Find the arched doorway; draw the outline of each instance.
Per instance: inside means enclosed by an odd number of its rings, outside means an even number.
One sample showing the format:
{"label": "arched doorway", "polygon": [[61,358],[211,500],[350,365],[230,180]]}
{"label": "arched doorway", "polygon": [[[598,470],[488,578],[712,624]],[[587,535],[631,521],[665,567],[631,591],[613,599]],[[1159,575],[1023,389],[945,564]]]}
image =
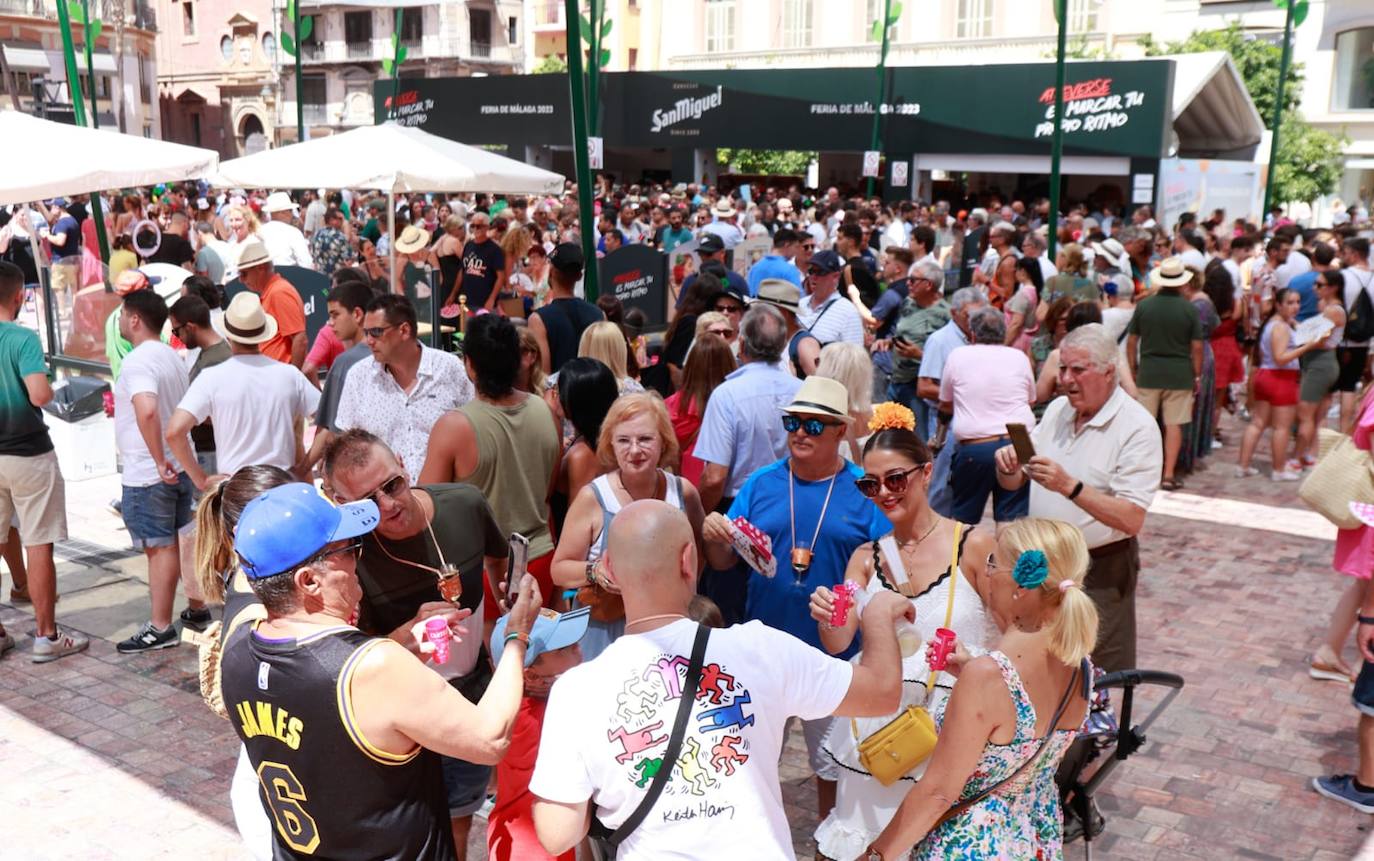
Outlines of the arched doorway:
{"label": "arched doorway", "polygon": [[267,140],[261,120],[256,114],[249,113],[241,122],[239,138],[240,137],[243,155],[248,155],[263,151],[267,148]]}

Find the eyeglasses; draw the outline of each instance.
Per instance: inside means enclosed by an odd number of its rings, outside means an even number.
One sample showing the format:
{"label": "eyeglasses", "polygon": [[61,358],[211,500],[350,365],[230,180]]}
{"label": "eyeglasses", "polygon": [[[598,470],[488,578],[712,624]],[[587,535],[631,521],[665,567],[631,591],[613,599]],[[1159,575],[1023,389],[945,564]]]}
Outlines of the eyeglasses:
{"label": "eyeglasses", "polygon": [[839,271],[833,272],[829,272],[819,268],[813,267],[809,267],[807,273],[811,277],[825,277],[829,275],[838,275]]}
{"label": "eyeglasses", "polygon": [[171,326],[170,331],[173,336],[179,339],[181,339],[180,331],[185,328],[186,324],[180,324],[182,325]]}
{"label": "eyeglasses", "polygon": [[707,334],[717,335],[723,338],[729,338],[734,336],[735,330],[731,328],[708,328]]}
{"label": "eyeglasses", "polygon": [[386,331],[391,328],[396,328],[395,325],[387,324],[389,325],[374,327],[366,327],[361,330],[366,336],[375,340],[381,338]]}
{"label": "eyeglasses", "polygon": [[715,305],[713,310],[720,313],[729,314],[740,314],[743,310],[742,306],[739,306],[728,303]]}
{"label": "eyeglasses", "polygon": [[352,555],[355,562],[360,559],[364,544],[362,537],[358,537],[349,541],[346,545],[330,550],[325,550],[309,558],[303,565],[307,566],[336,555],[347,553]]}
{"label": "eyeglasses", "polygon": [[908,487],[911,474],[924,468],[923,464],[904,470],[898,470],[889,472],[880,478],[870,474],[866,474],[854,482],[859,492],[867,498],[875,498],[883,487],[893,494],[904,493]]}
{"label": "eyeglasses", "polygon": [[400,495],[408,488],[408,477],[404,474],[397,474],[383,483],[371,492],[363,496],[362,499],[371,500],[376,504],[380,505],[380,496],[384,495],[393,500],[398,500]]}
{"label": "eyeglasses", "polygon": [[794,433],[801,429],[807,436],[818,437],[824,433],[827,428],[841,426],[842,422],[827,422],[815,418],[801,419],[793,415],[784,415],[781,420],[786,433]]}

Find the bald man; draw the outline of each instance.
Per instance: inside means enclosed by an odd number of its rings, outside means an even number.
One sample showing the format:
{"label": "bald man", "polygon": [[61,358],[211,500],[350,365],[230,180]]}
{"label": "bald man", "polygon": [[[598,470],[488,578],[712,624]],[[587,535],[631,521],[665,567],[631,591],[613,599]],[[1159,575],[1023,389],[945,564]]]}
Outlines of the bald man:
{"label": "bald man", "polygon": [[[650,814],[619,847],[619,860],[661,857],[662,847],[673,846],[676,857],[711,858],[727,847],[730,858],[793,859],[791,836],[781,800],[777,769],[789,717],[870,716],[889,714],[898,707],[901,687],[900,659],[895,634],[897,620],[912,617],[911,603],[892,592],[881,592],[868,603],[861,619],[865,649],[857,666],[830,657],[788,634],[755,622],[711,632],[697,691],[682,691],[697,626],[686,615],[696,588],[698,558],[690,523],[678,509],[656,500],[643,500],[624,507],[611,523],[605,560],[607,576],[621,587],[626,613],[626,633],[594,660],[566,672],[551,689],[532,786],[536,830],[545,850],[556,855],[574,848],[587,833],[595,795],[597,819],[614,830],[634,812],[660,768],[676,770]],[[670,764],[663,760],[681,698],[696,695],[679,757]]]}

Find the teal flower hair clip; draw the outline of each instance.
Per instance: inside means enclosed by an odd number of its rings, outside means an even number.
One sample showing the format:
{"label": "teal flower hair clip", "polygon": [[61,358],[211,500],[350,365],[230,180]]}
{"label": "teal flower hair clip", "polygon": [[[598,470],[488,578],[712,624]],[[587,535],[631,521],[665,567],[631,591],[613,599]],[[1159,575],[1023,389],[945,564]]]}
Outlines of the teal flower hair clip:
{"label": "teal flower hair clip", "polygon": [[1043,551],[1036,549],[1030,549],[1021,553],[1016,562],[1013,571],[1013,578],[1018,585],[1025,589],[1039,588],[1045,581],[1049,573],[1048,561]]}

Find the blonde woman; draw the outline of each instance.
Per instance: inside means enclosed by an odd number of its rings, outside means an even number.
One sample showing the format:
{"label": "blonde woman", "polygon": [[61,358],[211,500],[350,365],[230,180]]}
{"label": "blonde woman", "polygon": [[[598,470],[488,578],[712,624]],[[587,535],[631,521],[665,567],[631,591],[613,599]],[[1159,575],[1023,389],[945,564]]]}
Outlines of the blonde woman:
{"label": "blonde woman", "polygon": [[534,285],[529,276],[525,274],[525,258],[534,243],[531,234],[523,225],[514,224],[502,238],[500,244],[504,257],[505,282],[512,293],[522,299],[526,318],[532,309],[535,297]]}
{"label": "blonde woman", "polygon": [[[1082,588],[1090,556],[1081,532],[1069,523],[1028,517],[1004,526],[987,564],[990,611],[1010,622],[996,650],[975,659],[958,641],[945,669],[959,679],[950,697],[933,710],[940,736],[924,773],[871,848],[870,858],[902,859],[914,845],[916,859],[960,857],[1015,858],[1062,858],[1061,811],[1053,774],[1083,721],[1088,707],[1085,660],[1097,640],[1098,610]],[[972,803],[937,826],[955,800]],[[1026,762],[1033,763],[1015,779],[999,787]]]}
{"label": "blonde woman", "polygon": [[579,343],[578,356],[597,359],[608,366],[616,378],[621,395],[644,392],[644,388],[638,381],[628,376],[626,342],[623,332],[617,324],[602,320],[587,327],[583,332]]}
{"label": "blonde woman", "polygon": [[518,331],[520,340],[521,370],[517,380],[516,388],[541,396],[544,396],[546,375],[543,370],[541,360],[541,351],[537,340],[527,326],[519,326]]}
{"label": "blonde woman", "polygon": [[676,506],[687,514],[699,547],[704,514],[699,495],[693,485],[665,469],[678,461],[678,443],[665,406],[657,394],[625,394],[613,403],[600,427],[595,453],[603,473],[579,490],[568,509],[550,572],[556,587],[579,590],[579,602],[593,607],[587,633],[580,642],[585,661],[594,658],[624,631],[624,610],[617,587],[597,564],[604,552],[610,523],[619,510],[632,502],[652,498]]}
{"label": "blonde woman", "polygon": [[822,347],[815,375],[836,380],[844,386],[848,393],[850,414],[855,420],[850,423],[841,452],[846,459],[854,463],[862,463],[862,452],[872,411],[873,365],[868,352],[860,345],[848,342],[833,342]]}
{"label": "blonde woman", "polygon": [[226,241],[228,251],[225,263],[224,283],[228,283],[239,276],[237,264],[241,246],[251,238],[257,236],[260,223],[256,216],[249,207],[242,205],[233,205],[227,209],[224,218],[228,234]]}

